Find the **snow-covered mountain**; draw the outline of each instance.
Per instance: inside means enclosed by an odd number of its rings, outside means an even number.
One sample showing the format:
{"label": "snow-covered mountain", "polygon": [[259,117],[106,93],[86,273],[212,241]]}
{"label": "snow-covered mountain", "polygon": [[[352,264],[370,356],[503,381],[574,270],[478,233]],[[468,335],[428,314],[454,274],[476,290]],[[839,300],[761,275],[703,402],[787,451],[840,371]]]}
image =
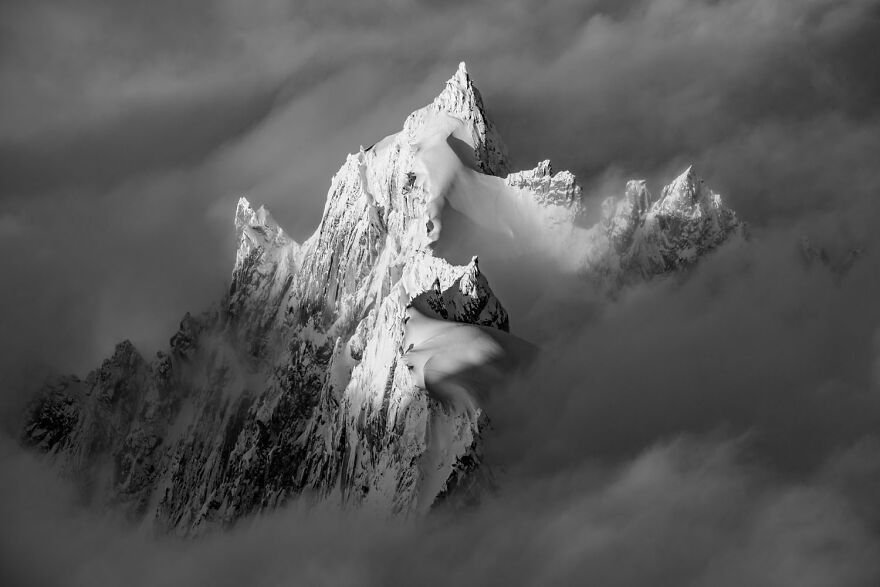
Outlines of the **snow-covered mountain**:
{"label": "snow-covered mountain", "polygon": [[463,63],[434,102],[408,116],[401,131],[349,156],[333,178],[320,225],[305,243],[294,242],[263,207],[256,210],[242,197],[235,212],[238,247],[228,294],[218,307],[196,316],[186,314],[166,351],[148,361],[128,342],[120,343],[111,357],[84,379],[68,377],[47,385],[33,405],[24,427],[23,442],[44,452],[98,501],[117,505],[133,519],[147,518],[162,529],[190,535],[281,504],[296,496],[335,502],[345,507],[367,506],[398,514],[420,514],[442,501],[471,501],[492,485],[492,472],[480,449],[487,419],[479,398],[539,351],[515,335],[515,323],[490,285],[492,269],[461,244],[505,249],[511,255],[538,254],[563,269],[583,274],[585,288],[597,283],[610,293],[631,282],[685,268],[723,242],[743,236],[743,226],[690,168],[653,198],[641,181],[630,181],[621,196],[604,201],[602,217],[585,223],[581,189],[570,172],[554,173],[548,160],[529,170],[510,174],[506,149]]}

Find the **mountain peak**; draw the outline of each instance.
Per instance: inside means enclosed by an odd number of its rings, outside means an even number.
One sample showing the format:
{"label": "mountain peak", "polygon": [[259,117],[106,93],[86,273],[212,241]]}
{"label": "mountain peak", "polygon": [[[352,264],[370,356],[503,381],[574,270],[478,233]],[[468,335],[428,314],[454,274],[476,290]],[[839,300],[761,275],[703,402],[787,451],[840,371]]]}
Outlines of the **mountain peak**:
{"label": "mountain peak", "polygon": [[481,273],[479,269],[477,256],[473,256],[472,259],[465,268],[465,270],[459,280],[459,289],[462,294],[477,298]]}
{"label": "mountain peak", "polygon": [[255,213],[247,198],[242,196],[239,199],[237,203],[234,222],[235,222],[236,229],[240,231],[250,224],[252,219],[255,217]]}
{"label": "mountain peak", "polygon": [[489,326],[509,333],[509,319],[506,311],[492,290],[486,277],[480,270],[478,258],[475,254],[466,266],[455,267],[455,272],[445,273],[443,281],[439,275],[434,280],[430,288],[423,291],[410,300],[409,305],[426,316],[440,319]]}
{"label": "mountain peak", "polygon": [[[486,389],[485,367],[502,375],[509,370],[500,353],[509,342],[510,318],[487,279],[499,266],[519,271],[519,256],[560,265],[548,271],[575,271],[616,291],[628,283],[685,268],[742,230],[741,223],[690,167],[663,191],[663,200],[654,202],[643,181],[629,182],[625,193],[603,204],[604,220],[589,227],[576,178],[543,160],[534,169],[507,174],[506,151],[463,62],[434,101],[408,116],[403,130],[351,155],[333,177],[319,227],[300,245],[289,238],[264,206],[256,208],[240,197],[234,215],[238,250],[227,295],[220,304],[199,316],[185,315],[167,353],[148,364],[129,342],[118,346],[112,358],[84,382],[73,378],[55,389],[27,415],[25,443],[47,452],[78,475],[85,488],[100,488],[107,503],[118,503],[134,516],[150,516],[159,528],[194,534],[213,525],[224,526],[305,495],[407,515],[426,511],[432,504],[477,495],[490,471],[482,466],[482,435],[487,421],[475,391]],[[442,243],[425,239],[440,232],[444,205],[451,223],[464,218]],[[467,265],[454,265],[442,252],[448,242],[456,260],[476,251],[487,251],[481,262],[475,255]],[[475,401],[448,402],[453,384]],[[491,255],[500,247],[514,247],[509,254]]]}
{"label": "mountain peak", "polygon": [[690,164],[679,176],[677,176],[670,185],[672,187],[678,191],[695,191],[699,186],[702,181],[696,172],[694,165]]}
{"label": "mountain peak", "polygon": [[442,107],[452,106],[448,113],[455,115],[461,113],[460,105],[468,107],[464,114],[477,110],[484,115],[482,97],[479,91],[474,85],[467,70],[465,62],[461,61],[454,75],[448,79],[444,89],[434,102]]}
{"label": "mountain peak", "polygon": [[703,190],[703,180],[697,175],[693,165],[689,165],[684,171],[662,190],[661,197],[656,205],[665,213],[677,213],[681,215],[691,215],[700,208],[706,195],[704,191],[712,192],[709,190]]}
{"label": "mountain peak", "polygon": [[246,197],[242,196],[237,202],[235,218],[235,223],[237,228],[242,228],[246,226],[262,226],[274,229],[281,230],[280,226],[275,220],[266,206],[262,204],[259,208],[254,209],[249,201]]}
{"label": "mountain peak", "polygon": [[475,157],[479,169],[485,173],[498,176],[505,176],[509,171],[507,150],[496,127],[487,115],[481,94],[474,84],[465,64],[462,60],[453,76],[447,80],[444,88],[428,108],[429,112],[447,114],[464,122],[470,130],[470,142],[474,149]]}
{"label": "mountain peak", "polygon": [[234,221],[237,234],[238,244],[236,267],[240,266],[243,261],[254,251],[258,249],[264,251],[272,249],[277,249],[293,242],[271,215],[267,207],[261,206],[255,211],[245,196],[238,199]]}
{"label": "mountain peak", "polygon": [[509,174],[505,180],[507,184],[515,188],[524,189],[528,191],[536,201],[546,206],[556,206],[569,209],[573,218],[582,213],[582,191],[573,174],[567,171],[555,172],[550,160],[542,160],[534,169],[521,171]]}
{"label": "mountain peak", "polygon": [[269,210],[265,205],[261,205],[258,209],[254,210],[249,201],[244,197],[240,197],[237,204],[235,218],[235,223],[236,229],[240,232],[248,228],[255,229],[267,236],[272,238],[276,237],[286,240],[283,229],[279,225],[272,216]]}

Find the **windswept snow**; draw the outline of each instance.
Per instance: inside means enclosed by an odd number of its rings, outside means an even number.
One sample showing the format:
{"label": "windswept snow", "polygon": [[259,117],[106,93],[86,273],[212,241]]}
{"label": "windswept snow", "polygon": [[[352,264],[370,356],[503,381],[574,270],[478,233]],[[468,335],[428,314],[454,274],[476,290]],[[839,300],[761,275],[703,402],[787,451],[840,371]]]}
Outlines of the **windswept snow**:
{"label": "windswept snow", "polygon": [[[428,192],[427,215],[427,236],[439,256],[455,259],[467,258],[469,252],[458,249],[459,244],[483,245],[486,250],[501,251],[512,257],[537,250],[545,254],[550,259],[574,269],[576,262],[565,252],[571,250],[572,240],[578,238],[579,229],[571,223],[571,212],[569,207],[543,203],[530,190],[511,186],[502,178],[484,174],[475,169],[471,154],[473,150],[462,121],[443,112],[428,118],[413,142],[417,183]],[[467,221],[448,211],[450,207]],[[473,226],[477,226],[478,234],[473,234]]]}
{"label": "windswept snow", "polygon": [[491,389],[516,370],[526,366],[537,350],[533,345],[511,334],[487,326],[430,318],[411,306],[407,312],[404,360],[410,370],[417,385],[439,401],[461,405],[473,411]]}

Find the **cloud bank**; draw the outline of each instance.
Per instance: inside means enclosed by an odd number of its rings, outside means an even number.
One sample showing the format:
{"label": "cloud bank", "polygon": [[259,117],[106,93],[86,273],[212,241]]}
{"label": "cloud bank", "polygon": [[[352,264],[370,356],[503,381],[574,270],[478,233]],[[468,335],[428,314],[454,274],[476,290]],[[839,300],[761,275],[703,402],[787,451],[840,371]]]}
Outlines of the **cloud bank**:
{"label": "cloud bank", "polygon": [[[545,158],[578,174],[592,207],[632,176],[646,177],[653,192],[691,162],[751,227],[751,243],[722,250],[681,279],[632,288],[612,304],[601,304],[567,277],[545,269],[535,281],[505,267],[483,268],[511,315],[511,329],[545,349],[532,370],[484,400],[494,426],[486,449],[498,469],[499,493],[475,510],[437,513],[422,521],[386,521],[363,515],[292,507],[191,544],[155,537],[93,511],[41,464],[5,443],[0,498],[4,519],[0,571],[5,584],[446,584],[871,585],[877,583],[880,398],[880,240],[879,85],[870,56],[880,51],[880,4],[871,0],[662,0],[654,2],[434,2],[270,3],[245,11],[232,2],[154,3],[131,11],[100,0],[6,2],[0,20],[0,258],[3,347],[0,368],[4,422],[11,426],[27,385],[53,370],[85,372],[127,336],[147,353],[163,346],[183,312],[204,307],[221,296],[233,259],[231,218],[239,195],[270,206],[276,219],[299,241],[317,226],[329,180],[347,153],[399,129],[406,114],[428,102],[464,58],[519,169]],[[863,252],[845,274],[803,257],[800,236],[808,235],[838,269],[855,247]]]}

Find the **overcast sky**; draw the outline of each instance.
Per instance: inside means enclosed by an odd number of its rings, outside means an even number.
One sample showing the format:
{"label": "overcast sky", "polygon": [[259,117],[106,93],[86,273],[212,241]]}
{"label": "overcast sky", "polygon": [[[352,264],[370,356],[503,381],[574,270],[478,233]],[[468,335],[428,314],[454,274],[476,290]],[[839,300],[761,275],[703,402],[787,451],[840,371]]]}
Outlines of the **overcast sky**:
{"label": "overcast sky", "polygon": [[[303,241],[317,226],[331,178],[348,153],[400,129],[407,114],[432,100],[463,59],[510,150],[513,168],[530,168],[542,158],[576,174],[591,200],[620,191],[626,178],[647,178],[654,193],[690,163],[750,226],[751,243],[711,257],[683,282],[639,286],[609,305],[587,304],[571,284],[553,288],[510,323],[539,332],[545,353],[531,374],[486,401],[495,429],[487,449],[503,470],[501,496],[477,512],[400,526],[324,513],[286,511],[231,534],[187,546],[148,539],[75,507],[69,490],[10,446],[5,451],[0,498],[17,536],[4,535],[3,561],[17,561],[15,579],[40,584],[73,577],[85,584],[275,583],[292,576],[335,582],[430,584],[428,574],[474,583],[570,584],[588,579],[602,585],[873,585],[880,576],[880,506],[880,257],[880,1],[868,0],[451,1],[388,1],[150,2],[7,0],[0,7],[0,383],[7,412],[24,398],[21,386],[51,371],[85,373],[127,337],[148,355],[164,346],[185,311],[198,311],[222,296],[234,259],[233,212],[238,195],[266,205],[294,238]],[[798,247],[803,234],[828,251],[829,266],[805,263]],[[838,271],[853,248],[863,252],[845,275]]]}

